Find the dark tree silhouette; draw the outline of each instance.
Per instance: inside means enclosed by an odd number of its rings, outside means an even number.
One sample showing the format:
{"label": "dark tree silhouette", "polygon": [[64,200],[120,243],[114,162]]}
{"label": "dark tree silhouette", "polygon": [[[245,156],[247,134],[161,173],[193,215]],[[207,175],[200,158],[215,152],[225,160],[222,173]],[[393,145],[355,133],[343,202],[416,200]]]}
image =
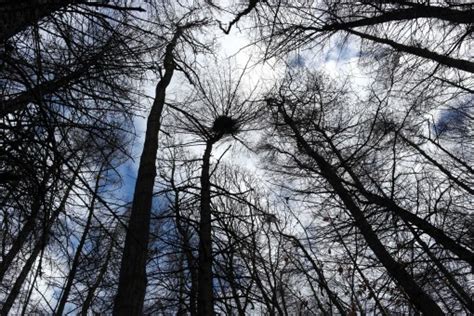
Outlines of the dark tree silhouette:
{"label": "dark tree silhouette", "polygon": [[138,172],[124,249],[121,268],[118,293],[115,300],[114,314],[121,315],[140,315],[142,311],[146,288],[146,264],[148,253],[148,244],[151,210],[156,172],[156,160],[158,148],[158,136],[160,129],[162,112],[165,105],[166,89],[170,83],[177,65],[175,60],[178,55],[176,48],[179,42],[189,30],[203,26],[207,22],[200,20],[189,21],[185,20],[178,23],[169,42],[165,48],[163,59],[164,74],[156,86],[155,97],[148,117],[144,143],[139,165]]}

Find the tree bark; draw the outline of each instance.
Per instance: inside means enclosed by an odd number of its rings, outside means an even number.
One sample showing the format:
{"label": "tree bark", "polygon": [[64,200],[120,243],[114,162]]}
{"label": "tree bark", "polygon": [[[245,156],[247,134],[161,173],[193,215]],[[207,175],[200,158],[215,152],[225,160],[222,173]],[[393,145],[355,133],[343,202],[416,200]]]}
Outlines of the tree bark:
{"label": "tree bark", "polygon": [[115,301],[113,314],[129,316],[142,314],[147,282],[146,269],[148,250],[149,231],[154,182],[156,175],[156,162],[161,115],[165,103],[166,89],[170,83],[175,69],[174,50],[183,30],[178,27],[171,41],[166,47],[164,59],[164,75],[156,86],[156,95],[148,118],[144,144],[139,166],[129,223],[127,231],[120,272],[118,292]]}
{"label": "tree bark", "polygon": [[315,161],[320,170],[321,174],[332,187],[354,219],[356,225],[370,248],[386,269],[390,276],[400,285],[407,295],[411,303],[426,315],[444,315],[443,311],[439,307],[430,296],[425,293],[422,289],[405,270],[402,265],[396,262],[381,242],[355,201],[351,198],[350,194],[344,186],[342,181],[339,177],[331,164],[330,164],[309,145],[300,133],[293,120],[288,116],[281,103],[277,103],[278,108],[278,112],[282,115],[285,122],[291,129],[297,142],[302,150]]}
{"label": "tree bark", "polygon": [[207,316],[214,315],[213,305],[214,301],[212,271],[212,242],[211,219],[211,212],[210,208],[211,204],[210,187],[210,176],[209,172],[210,166],[210,158],[212,150],[213,141],[208,139],[203,158],[203,162],[200,181],[201,185],[200,208],[200,217],[199,234],[200,238],[199,247],[198,272],[198,315]]}

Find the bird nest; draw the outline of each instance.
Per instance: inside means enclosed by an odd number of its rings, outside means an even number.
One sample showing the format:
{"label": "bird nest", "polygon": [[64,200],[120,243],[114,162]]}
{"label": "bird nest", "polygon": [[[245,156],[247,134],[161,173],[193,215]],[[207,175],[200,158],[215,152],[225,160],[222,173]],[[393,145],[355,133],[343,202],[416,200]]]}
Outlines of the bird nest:
{"label": "bird nest", "polygon": [[212,131],[219,135],[230,135],[234,134],[238,132],[239,128],[237,120],[225,115],[220,115],[222,116],[219,116],[215,119],[212,127]]}

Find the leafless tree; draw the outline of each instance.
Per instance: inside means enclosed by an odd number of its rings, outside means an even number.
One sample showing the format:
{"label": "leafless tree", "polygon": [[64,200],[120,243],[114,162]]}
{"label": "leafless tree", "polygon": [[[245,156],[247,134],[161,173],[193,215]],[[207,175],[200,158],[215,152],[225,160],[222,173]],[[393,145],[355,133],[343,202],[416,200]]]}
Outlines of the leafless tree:
{"label": "leafless tree", "polygon": [[[426,303],[416,294],[405,289],[411,303],[421,310],[426,309],[441,313],[441,310],[419,285],[413,287],[416,278],[405,271],[405,264],[401,266],[389,251],[383,238],[392,229],[374,221],[384,209],[397,225],[400,238],[406,238],[400,230],[403,227],[421,231],[429,236],[436,244],[457,255],[460,260],[472,264],[472,252],[466,242],[460,241],[458,237],[451,237],[447,230],[438,227],[437,221],[433,222],[425,219],[419,212],[429,212],[430,204],[426,205],[419,200],[416,204],[409,202],[411,189],[400,185],[416,179],[420,172],[407,172],[402,166],[406,158],[407,145],[397,143],[397,138],[387,137],[387,130],[395,130],[398,136],[413,130],[414,122],[405,118],[403,125],[382,130],[379,121],[383,119],[384,105],[377,103],[373,110],[369,108],[358,115],[345,115],[344,111],[350,108],[350,97],[344,89],[324,85],[318,76],[306,77],[303,83],[289,74],[286,82],[267,101],[270,107],[274,109],[276,123],[281,132],[278,146],[271,145],[272,150],[286,159],[281,162],[284,169],[293,170],[304,178],[305,171],[315,175],[319,180],[301,182],[302,187],[295,191],[304,194],[318,196],[316,187],[322,186],[329,190],[331,199],[340,199],[340,206],[353,220],[352,224],[357,228],[367,244],[377,258],[401,287],[407,286],[413,291],[417,288],[427,299]],[[454,285],[454,294],[466,308],[471,305],[461,286]],[[444,221],[449,220],[454,225],[460,225],[453,209],[453,216],[446,217],[447,213],[435,212],[436,216],[443,216]],[[425,181],[415,184],[418,188],[414,194],[431,194],[429,190],[420,189]],[[382,152],[392,151],[392,161],[382,158]],[[440,181],[436,173],[431,176],[432,181]],[[442,193],[438,198],[438,204],[444,198]],[[457,190],[466,189],[461,184]],[[441,268],[441,273],[447,273],[446,269]],[[447,188],[453,189],[455,182]],[[389,272],[393,268],[398,272]],[[441,300],[439,292],[436,297]],[[410,264],[418,264],[412,260]],[[433,256],[429,251],[426,255]]]}

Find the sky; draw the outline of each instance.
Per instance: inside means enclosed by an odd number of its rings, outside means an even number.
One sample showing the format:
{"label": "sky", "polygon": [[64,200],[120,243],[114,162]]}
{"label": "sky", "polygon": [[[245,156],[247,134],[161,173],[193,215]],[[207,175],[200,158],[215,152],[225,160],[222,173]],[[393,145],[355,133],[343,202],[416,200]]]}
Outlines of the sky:
{"label": "sky", "polygon": [[[265,86],[269,87],[284,70],[282,64],[277,64],[275,60],[271,60],[264,63],[260,63],[260,53],[255,46],[251,46],[251,41],[246,32],[241,31],[237,28],[233,28],[230,34],[226,35],[217,28],[213,28],[217,33],[216,53],[218,60],[221,60],[223,67],[227,66],[227,59],[239,69],[247,68],[241,87],[243,91],[249,91],[256,86]],[[121,191],[124,199],[132,199],[134,188],[134,184],[138,170],[138,164],[143,144],[146,127],[146,121],[147,111],[151,107],[146,107],[147,109],[142,116],[135,118],[134,123],[137,137],[134,142],[131,151],[134,159],[128,161],[118,169],[123,179],[124,185]],[[183,76],[175,75],[170,85],[167,90],[167,98],[172,99],[177,98],[179,101],[180,92],[183,87]],[[256,168],[256,159],[247,153],[233,160],[248,167]],[[153,99],[155,90],[155,85],[157,81],[150,80],[144,90],[146,94],[150,97],[149,103]],[[219,157],[226,148],[228,144],[224,143],[221,147],[219,143],[215,149],[213,156]],[[194,147],[189,150],[200,156],[203,148],[198,147]],[[189,88],[189,84],[185,84],[185,89]]]}
{"label": "sky", "polygon": [[[258,92],[264,92],[283,76],[287,68],[297,68],[320,69],[334,78],[340,78],[349,74],[358,79],[360,84],[364,84],[367,79],[363,74],[357,63],[359,50],[356,43],[348,41],[343,45],[337,42],[331,43],[323,53],[314,51],[310,49],[293,53],[279,60],[272,58],[262,63],[262,53],[256,45],[252,45],[252,41],[248,32],[238,27],[233,27],[230,34],[226,35],[216,27],[212,29],[217,33],[216,52],[217,58],[222,61],[222,65],[226,66],[227,59],[239,69],[243,69],[247,67],[241,87],[243,91],[249,91],[257,87]],[[121,193],[125,199],[131,199],[133,192],[146,126],[146,120],[147,112],[145,111],[142,117],[137,117],[134,122],[137,138],[133,144],[132,153],[134,159],[127,162],[119,168],[124,184]],[[256,172],[260,172],[258,157],[246,150],[242,150],[243,146],[233,145],[238,148],[232,151],[232,154],[225,158],[241,166],[252,169]],[[183,86],[182,80],[186,80],[181,76],[174,77],[167,91],[168,97],[172,99],[178,97]],[[144,90],[151,100],[154,98],[155,82],[150,80]],[[221,146],[217,145],[214,151],[214,157],[219,157],[227,147],[227,142]],[[203,148],[195,147],[191,149],[195,154],[199,155]],[[258,133],[253,135],[258,138]],[[239,23],[245,23],[244,19]]]}
{"label": "sky", "polygon": [[[354,79],[352,83],[361,88],[369,83],[369,78],[362,70],[358,61],[361,54],[358,41],[350,40],[343,45],[335,40],[329,43],[323,51],[311,49],[298,50],[279,60],[273,58],[262,64],[261,59],[261,53],[256,46],[250,45],[252,41],[245,30],[234,27],[229,35],[218,33],[217,42],[217,58],[223,61],[227,58],[231,59],[237,68],[244,69],[246,65],[249,65],[243,82],[242,89],[247,92],[257,86],[263,92],[280,78],[288,68],[317,70],[325,72],[334,79],[340,79],[350,75]],[[131,149],[133,159],[129,160],[117,169],[122,179],[123,185],[117,194],[125,201],[132,201],[138,165],[143,144],[143,140],[145,132],[147,111],[145,111],[142,117],[136,117],[134,123],[137,136]],[[233,143],[234,149],[225,155],[224,161],[237,164],[263,176],[263,172],[260,167],[260,161],[256,154],[244,149],[240,144]],[[434,129],[437,133],[447,132],[455,126],[460,127],[464,125],[464,115],[459,108],[446,108],[436,113]],[[174,77],[168,92],[169,98],[179,98],[183,83],[183,77],[178,75]],[[144,90],[146,94],[150,96],[150,100],[143,100],[144,103],[149,103],[153,99],[156,81],[150,80]],[[227,141],[216,146],[213,157],[219,157],[232,141]],[[192,147],[193,153],[200,156],[202,151],[202,147]],[[252,135],[254,143],[258,140],[258,133]],[[472,99],[469,104],[472,108]],[[40,288],[46,288],[43,284]]]}

